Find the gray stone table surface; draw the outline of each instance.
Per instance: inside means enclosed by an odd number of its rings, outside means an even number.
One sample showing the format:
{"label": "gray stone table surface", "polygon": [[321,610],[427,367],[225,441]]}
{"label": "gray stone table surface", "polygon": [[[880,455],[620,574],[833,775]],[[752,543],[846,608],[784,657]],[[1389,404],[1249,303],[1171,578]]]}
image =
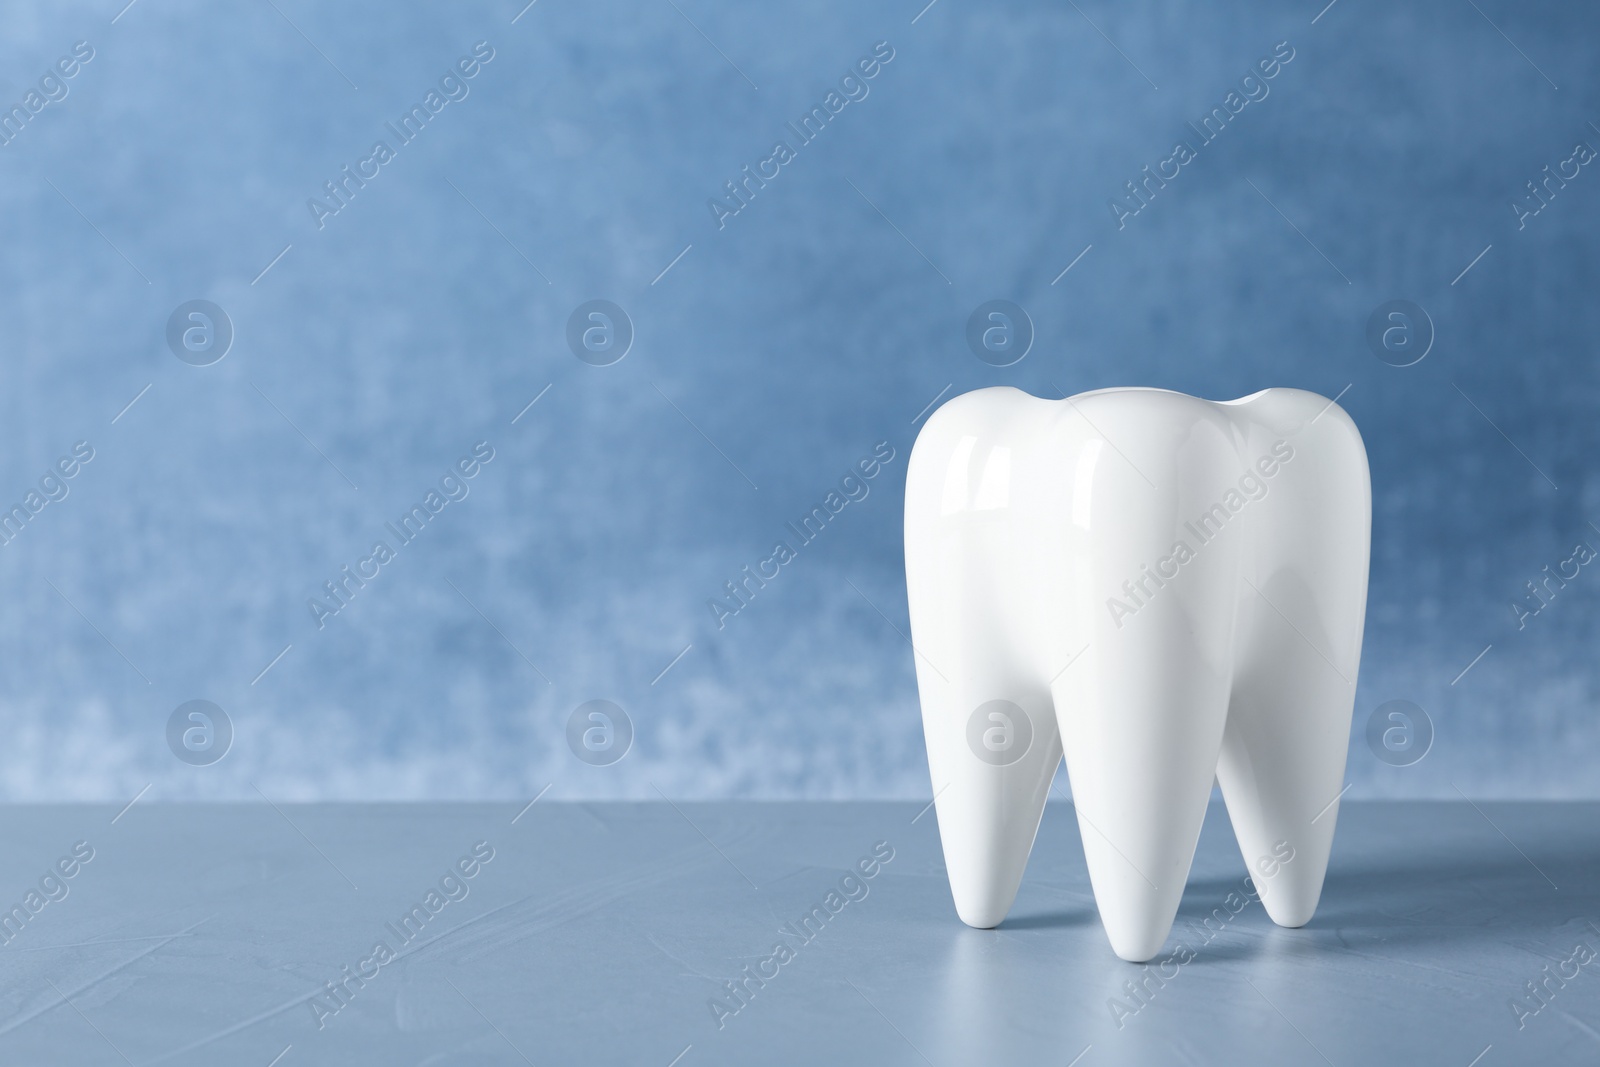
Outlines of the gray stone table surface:
{"label": "gray stone table surface", "polygon": [[1454,1064],[1600,1063],[1600,803],[1344,803],[1322,906],[1304,930],[1278,929],[1241,890],[1246,873],[1220,804],[1211,807],[1173,937],[1149,970],[1115,959],[1099,926],[1070,804],[1051,802],[1014,912],[997,931],[968,930],[953,915],[933,813],[916,803],[534,803],[164,805],[8,807],[1,825],[0,1064],[429,1064],[630,1064],[659,1067],[717,1064]]}

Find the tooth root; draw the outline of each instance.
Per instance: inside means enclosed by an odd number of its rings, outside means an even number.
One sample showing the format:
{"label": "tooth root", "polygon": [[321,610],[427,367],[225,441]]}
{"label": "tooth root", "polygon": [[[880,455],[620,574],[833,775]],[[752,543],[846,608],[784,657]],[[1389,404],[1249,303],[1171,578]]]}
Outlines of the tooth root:
{"label": "tooth root", "polygon": [[1020,539],[1032,535],[1010,506],[1010,427],[1002,421],[986,430],[952,415],[972,404],[958,399],[936,412],[919,435],[908,466],[906,505],[906,560],[911,630],[935,807],[950,885],[958,917],[969,926],[991,928],[1003,921],[1014,900],[1038,828],[1051,781],[1061,759],[1061,748],[1047,684],[1026,667],[1032,622],[1027,610],[1031,589],[1018,586],[1027,576],[1008,565]]}
{"label": "tooth root", "polygon": [[[1060,524],[1066,536],[1057,634],[1066,641],[1089,639],[1081,657],[1057,679],[1052,689],[1090,877],[1106,933],[1117,956],[1137,963],[1156,956],[1172,928],[1213,784],[1231,684],[1236,594],[1243,538],[1228,529],[1204,543],[1188,524],[1221,498],[1237,477],[1233,430],[1227,415],[1205,402],[1173,394],[1149,394],[1132,403],[1097,403],[1094,396],[1075,400],[1097,431],[1075,451],[1097,450],[1095,460],[1063,464],[1073,475],[1069,493],[1085,522]],[[1121,584],[1171,556],[1180,541],[1193,551],[1176,579],[1128,592]],[[1113,598],[1136,609],[1132,615],[1113,614]]]}
{"label": "tooth root", "polygon": [[[993,697],[994,688],[979,688],[970,684],[950,687],[951,694],[965,692],[966,697],[924,699],[924,721],[940,836],[956,911],[963,923],[984,930],[1001,924],[1014,902],[1041,819],[1051,781],[1061,759],[1061,747],[1048,697],[1014,692],[1008,697]],[[1034,728],[1030,749],[1017,763],[1005,766],[986,765],[969,751],[966,734],[970,714],[993,699],[1021,707]],[[985,717],[984,730],[1014,730],[1016,723]],[[1009,718],[1015,719],[1009,708],[994,704]]]}
{"label": "tooth root", "polygon": [[1275,388],[1245,403],[1254,425],[1244,454],[1254,460],[1283,440],[1294,453],[1291,461],[1279,465],[1252,525],[1253,545],[1244,567],[1236,675],[1217,774],[1240,849],[1269,916],[1279,925],[1298,928],[1311,919],[1323,886],[1343,782],[1366,602],[1370,537],[1370,484],[1364,448],[1354,424],[1342,410],[1315,394]]}

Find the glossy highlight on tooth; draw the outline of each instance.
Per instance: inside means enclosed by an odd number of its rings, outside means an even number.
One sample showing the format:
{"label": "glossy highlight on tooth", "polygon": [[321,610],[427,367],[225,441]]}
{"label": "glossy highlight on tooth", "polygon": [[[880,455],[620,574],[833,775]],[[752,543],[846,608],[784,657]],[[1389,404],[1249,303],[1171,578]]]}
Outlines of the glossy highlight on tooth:
{"label": "glossy highlight on tooth", "polygon": [[926,420],[906,473],[905,542],[910,621],[937,819],[957,915],[971,927],[999,926],[1014,901],[1057,767],[1064,754],[1090,878],[1107,935],[1117,956],[1140,963],[1158,956],[1172,929],[1213,782],[1219,783],[1247,870],[1271,919],[1290,928],[1309,922],[1321,894],[1341,792],[1364,622],[1370,548],[1371,492],[1365,451],[1354,423],[1334,401],[1299,389],[1268,389],[1236,401],[1213,402],[1159,389],[1107,389],[1052,402],[1004,386],[957,395]]}

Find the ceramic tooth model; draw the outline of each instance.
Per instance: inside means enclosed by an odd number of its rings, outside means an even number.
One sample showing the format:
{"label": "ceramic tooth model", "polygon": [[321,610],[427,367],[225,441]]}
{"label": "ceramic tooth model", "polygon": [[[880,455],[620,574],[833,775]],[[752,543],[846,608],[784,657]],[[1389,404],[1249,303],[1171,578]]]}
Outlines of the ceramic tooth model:
{"label": "ceramic tooth model", "polygon": [[1157,389],[1107,389],[1055,402],[1002,386],[956,396],[933,413],[917,437],[906,477],[905,548],[912,640],[938,824],[957,914],[970,927],[996,927],[1012,906],[1063,751],[1095,899],[1112,949],[1126,961],[1155,957],[1172,928],[1214,779],[1219,782],[1243,857],[1268,914],[1279,926],[1298,927],[1310,920],[1320,896],[1339,807],[1364,623],[1370,543],[1370,482],[1364,446],[1353,422],[1335,402],[1307,391],[1272,388],[1235,401],[1213,402]]}

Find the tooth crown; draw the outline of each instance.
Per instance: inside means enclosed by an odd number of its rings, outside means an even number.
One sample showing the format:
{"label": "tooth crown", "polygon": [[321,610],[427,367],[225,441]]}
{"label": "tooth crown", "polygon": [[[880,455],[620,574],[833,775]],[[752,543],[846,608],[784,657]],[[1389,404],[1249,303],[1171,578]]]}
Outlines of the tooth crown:
{"label": "tooth crown", "polygon": [[939,825],[957,913],[969,926],[998,926],[1014,899],[1056,768],[1064,751],[1091,880],[1112,948],[1125,959],[1148,960],[1161,949],[1176,913],[1213,780],[1219,781],[1246,862],[1270,917],[1288,927],[1308,922],[1321,892],[1342,780],[1364,617],[1370,537],[1370,483],[1360,433],[1334,402],[1301,390],[1272,389],[1223,404],[1154,389],[1110,389],[1052,402],[1009,388],[990,388],[955,397],[928,418],[909,460],[906,496],[906,563],[916,667]]}

